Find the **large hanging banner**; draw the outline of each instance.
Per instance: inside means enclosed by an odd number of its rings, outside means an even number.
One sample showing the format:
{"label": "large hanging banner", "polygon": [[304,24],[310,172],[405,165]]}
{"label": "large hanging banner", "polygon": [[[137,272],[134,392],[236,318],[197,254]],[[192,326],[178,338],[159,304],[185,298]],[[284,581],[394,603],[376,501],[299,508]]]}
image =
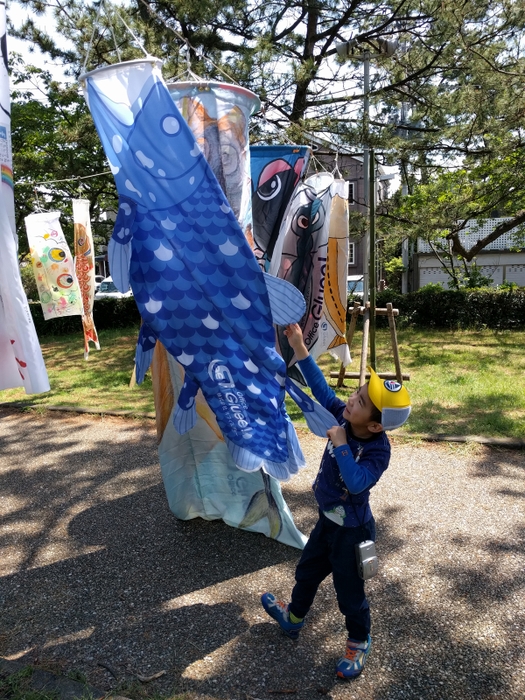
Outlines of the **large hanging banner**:
{"label": "large hanging banner", "polygon": [[17,249],[4,201],[3,193],[0,193],[0,232],[2,271],[0,278],[0,389],[23,387],[28,394],[44,393],[50,389],[47,373],[35,328],[20,276]]}
{"label": "large hanging banner", "polygon": [[165,350],[161,344],[157,342],[152,366],[159,448],[159,459],[169,506],[177,518],[187,520],[198,517],[208,520],[221,519],[231,526],[263,534],[288,545],[302,549],[307,539],[295,526],[292,515],[282,495],[279,481],[261,470],[249,473],[238,469],[228,449],[216,420],[201,392],[197,393],[196,402],[197,421],[194,428],[181,436],[173,426],[173,411],[184,382],[184,370]]}
{"label": "large hanging banner", "polygon": [[93,310],[95,287],[94,247],[89,212],[89,201],[75,199],[72,203],[73,207],[75,262],[75,270],[81,296],[82,306],[82,320],[84,335],[84,357],[87,361],[89,354],[89,342],[94,343],[96,349],[100,349],[98,337],[93,318]]}
{"label": "large hanging banner", "polygon": [[15,227],[12,167],[10,102],[5,7],[5,2],[0,2],[0,171],[0,258],[2,269],[0,276],[0,390],[21,387],[29,394],[46,392],[50,388],[44,361],[20,275],[18,255],[18,240]]}
{"label": "large hanging banner", "polygon": [[43,212],[36,214],[32,214],[25,218],[26,228],[37,286],[45,320],[74,315],[82,315],[83,311],[80,290],[75,274],[74,258],[71,254],[59,221],[60,212]]}
{"label": "large hanging banner", "polygon": [[255,94],[244,88],[232,84],[202,81],[168,83],[169,91],[177,107],[187,123],[221,187],[237,219],[249,241],[252,242],[252,227],[250,177],[249,117],[260,109],[260,100]]}
{"label": "large hanging banner", "polygon": [[[214,415],[199,390],[196,399],[197,419],[193,429],[181,436],[174,427],[172,410],[179,397],[184,378],[184,370],[165,350],[161,344],[157,343],[151,368],[159,434],[159,458],[169,505],[174,515],[184,520],[199,517],[206,519],[221,519],[229,525],[261,533],[289,545],[303,548],[306,538],[296,528],[291,514],[282,496],[279,482],[262,470],[248,473],[238,469],[227,447]],[[249,117],[260,107],[259,99],[252,93],[231,84],[201,83],[172,83],[168,85],[171,94],[223,189],[240,225],[253,248],[251,220],[251,186],[248,169],[250,153],[247,149],[249,138]]]}
{"label": "large hanging banner", "polygon": [[6,1],[0,1],[0,48],[1,54],[0,77],[0,186],[3,196],[3,200],[13,237],[18,247],[18,239],[16,233],[14,197],[12,160],[10,95],[8,67],[7,37],[6,24]]}
{"label": "large hanging banner", "polygon": [[345,366],[349,364],[351,360],[346,335],[347,283],[349,245],[348,234],[349,215],[348,210],[348,182],[338,178],[331,186],[332,196],[329,230],[328,247],[324,288],[324,298],[322,315],[319,322],[318,339],[311,351],[314,358],[328,351]]}
{"label": "large hanging banner", "polygon": [[254,252],[263,269],[268,270],[283,218],[294,190],[307,168],[311,152],[307,146],[279,145],[275,146],[250,146],[252,193],[252,205]]}
{"label": "large hanging banner", "polygon": [[[269,271],[292,284],[303,293],[306,303],[306,312],[299,322],[301,327],[305,344],[309,351],[313,351],[318,340],[320,323],[323,309],[332,193],[333,176],[327,173],[310,176],[306,181],[299,184],[294,192],[281,226],[281,231],[276,243]],[[301,373],[295,366],[294,353],[281,327],[277,333],[278,344],[281,354],[287,364],[289,376],[304,383]]]}
{"label": "large hanging banner", "polygon": [[173,417],[176,430],[183,435],[196,425],[196,397],[199,387],[213,412],[235,464],[246,472],[262,469],[274,477],[285,480],[306,464],[293,426],[286,413],[284,401],[287,368],[275,347],[274,322],[283,325],[300,319],[304,313],[304,297],[291,285],[263,274],[223,192],[162,79],[160,61],[151,58],[104,67],[82,77],[86,97],[116,181],[120,201],[115,227],[108,251],[113,280],[119,289],[131,287],[143,321],[136,353],[137,381],[141,382],[151,361],[156,340],[160,340],[167,350],[185,369],[185,378]]}

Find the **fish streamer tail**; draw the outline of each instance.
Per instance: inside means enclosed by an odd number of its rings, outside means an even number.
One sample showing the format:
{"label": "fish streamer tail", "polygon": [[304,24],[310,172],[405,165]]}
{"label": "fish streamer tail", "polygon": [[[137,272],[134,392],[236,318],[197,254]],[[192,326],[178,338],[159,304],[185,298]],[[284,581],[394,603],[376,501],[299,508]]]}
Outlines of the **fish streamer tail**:
{"label": "fish streamer tail", "polygon": [[84,358],[87,359],[89,354],[89,342],[93,342],[97,350],[100,350],[100,346],[96,329],[94,323],[93,317],[91,313],[87,313],[82,316],[82,321],[84,336]]}
{"label": "fish streamer tail", "polygon": [[260,520],[266,517],[270,525],[270,537],[276,539],[280,534],[282,527],[282,522],[278,507],[272,494],[266,489],[262,489],[253,495],[246,510],[244,518],[239,524],[239,528],[248,528],[252,526]]}
{"label": "fish streamer tail", "polygon": [[339,276],[338,272],[340,251],[339,240],[332,238],[328,242],[328,249],[325,284],[324,308],[327,319],[338,334],[342,341],[336,345],[345,343],[346,321],[346,309],[342,303],[338,284]]}

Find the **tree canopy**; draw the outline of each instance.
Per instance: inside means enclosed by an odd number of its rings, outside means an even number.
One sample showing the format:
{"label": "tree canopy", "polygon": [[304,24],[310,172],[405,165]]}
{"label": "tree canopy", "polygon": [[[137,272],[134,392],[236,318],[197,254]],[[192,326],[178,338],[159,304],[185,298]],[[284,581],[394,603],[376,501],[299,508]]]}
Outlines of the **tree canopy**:
{"label": "tree canopy", "polygon": [[[236,81],[259,95],[264,108],[254,120],[253,139],[265,142],[327,143],[334,148],[359,152],[366,139],[385,164],[399,164],[409,192],[406,197],[397,196],[381,209],[380,234],[395,239],[421,236],[469,260],[477,253],[463,249],[459,236],[468,219],[488,217],[494,210],[512,218],[505,230],[525,222],[524,139],[525,95],[523,89],[525,62],[522,40],[525,18],[525,6],[512,0],[277,0],[262,2],[258,0],[131,0],[127,6],[94,3],[88,7],[81,0],[17,0],[36,14],[15,32],[66,65],[72,81],[84,70],[144,55],[144,50],[164,60],[165,78],[174,79],[194,74],[207,79]],[[77,152],[87,149],[75,172],[105,169],[93,130],[89,132],[85,108],[73,98],[74,88],[53,87],[48,115],[53,125],[58,118],[69,137],[79,137]],[[64,48],[39,28],[38,14],[50,6],[55,11],[57,32],[74,48]],[[370,120],[363,120],[363,52],[371,52]],[[356,49],[346,62],[338,58],[336,44],[352,39]],[[67,115],[79,120],[78,131],[50,112],[65,108],[58,95],[67,102]],[[380,41],[386,39],[397,42],[397,50],[390,56],[380,55]],[[49,146],[60,162],[67,161],[67,142]],[[57,130],[48,132],[56,140]],[[15,129],[17,112],[12,112]]]}
{"label": "tree canopy", "polygon": [[[93,231],[96,244],[105,243],[112,230],[101,215],[107,211],[116,209],[116,196],[114,183],[88,109],[76,86],[63,86],[53,80],[48,72],[32,67],[22,68],[17,59],[12,71],[13,90],[11,107],[13,163],[15,179],[15,211],[17,232],[24,231],[24,217],[41,209],[61,211],[67,217],[60,222],[68,239],[73,241],[72,198],[84,198],[89,200],[94,223]],[[22,258],[28,253],[27,237],[19,236],[19,251]],[[37,93],[27,87],[32,84],[37,88]],[[24,84],[26,88],[18,89],[18,84]],[[39,91],[46,101],[40,100]]]}

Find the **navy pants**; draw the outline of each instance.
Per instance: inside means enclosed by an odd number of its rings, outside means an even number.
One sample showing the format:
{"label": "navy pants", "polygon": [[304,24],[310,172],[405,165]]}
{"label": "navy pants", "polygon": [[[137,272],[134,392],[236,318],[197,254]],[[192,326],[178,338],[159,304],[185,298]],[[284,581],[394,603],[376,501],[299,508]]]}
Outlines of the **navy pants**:
{"label": "navy pants", "polygon": [[340,526],[320,512],[320,517],[309,538],[296,569],[296,584],[293,590],[289,609],[298,618],[304,618],[311,607],[319,585],[331,573],[340,611],[345,617],[349,638],[358,641],[365,641],[370,631],[370,614],[368,602],[365,595],[364,584],[358,573],[355,551],[355,544],[367,539],[375,541],[376,533],[373,517],[361,527],[349,528]]}

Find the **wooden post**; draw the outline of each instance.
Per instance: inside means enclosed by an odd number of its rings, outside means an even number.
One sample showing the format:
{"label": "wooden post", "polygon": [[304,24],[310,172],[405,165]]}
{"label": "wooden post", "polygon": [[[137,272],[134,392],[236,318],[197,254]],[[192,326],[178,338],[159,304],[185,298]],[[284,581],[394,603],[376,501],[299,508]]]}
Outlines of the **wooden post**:
{"label": "wooden post", "polygon": [[[350,352],[353,338],[360,309],[360,306],[358,302],[354,301],[354,307],[352,311],[350,323],[346,334],[347,344]],[[343,364],[341,363],[337,384],[337,388],[342,387],[344,382],[345,368]]]}
{"label": "wooden post", "polygon": [[390,330],[393,353],[396,373],[396,378],[399,383],[402,383],[403,379],[401,369],[398,346],[396,329],[393,311],[392,303],[387,303],[387,313],[389,326]]}
{"label": "wooden post", "polygon": [[362,354],[361,353],[360,373],[359,386],[361,387],[365,383],[366,371],[366,367],[368,352],[369,327],[370,325],[370,311],[368,301],[364,312],[363,329]]}

